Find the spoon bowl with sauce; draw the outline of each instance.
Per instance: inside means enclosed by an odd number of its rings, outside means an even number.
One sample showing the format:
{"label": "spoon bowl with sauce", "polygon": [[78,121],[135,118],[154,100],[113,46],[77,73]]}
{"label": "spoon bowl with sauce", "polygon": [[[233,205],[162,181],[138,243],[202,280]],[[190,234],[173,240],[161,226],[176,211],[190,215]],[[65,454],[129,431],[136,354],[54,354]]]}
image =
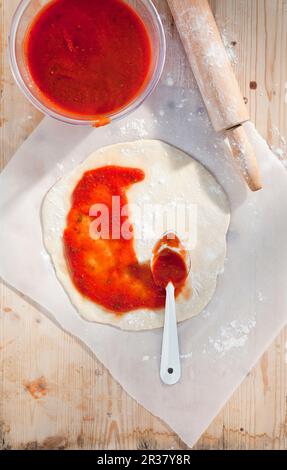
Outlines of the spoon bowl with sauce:
{"label": "spoon bowl with sauce", "polygon": [[167,290],[166,291],[165,317],[163,335],[160,374],[161,380],[168,385],[174,385],[180,380],[181,374],[181,370],[179,349],[177,325],[175,301],[175,290],[183,288],[190,271],[191,265],[190,256],[176,235],[168,231],[154,247],[151,264],[151,268],[155,284]]}

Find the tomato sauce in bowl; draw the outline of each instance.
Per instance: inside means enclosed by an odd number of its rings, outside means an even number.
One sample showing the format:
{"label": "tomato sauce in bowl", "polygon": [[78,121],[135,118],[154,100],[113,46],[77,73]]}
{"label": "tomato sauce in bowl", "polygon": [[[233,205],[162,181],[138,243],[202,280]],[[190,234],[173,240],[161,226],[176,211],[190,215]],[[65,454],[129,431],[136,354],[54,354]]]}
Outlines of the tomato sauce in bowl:
{"label": "tomato sauce in bowl", "polygon": [[9,51],[11,67],[15,80],[28,99],[39,109],[50,116],[68,123],[79,125],[104,125],[112,120],[121,118],[138,107],[153,91],[159,80],[164,66],[166,46],[163,28],[160,18],[151,0],[40,0],[22,0],[19,5],[13,18],[9,38]]}
{"label": "tomato sauce in bowl", "polygon": [[135,11],[121,0],[54,0],[43,9],[35,19],[27,33],[24,45],[26,58],[31,77],[43,95],[43,99],[48,101],[61,110],[71,115],[91,117],[106,115],[117,111],[125,106],[139,94],[148,77],[151,63],[151,45],[147,31],[142,21]]}

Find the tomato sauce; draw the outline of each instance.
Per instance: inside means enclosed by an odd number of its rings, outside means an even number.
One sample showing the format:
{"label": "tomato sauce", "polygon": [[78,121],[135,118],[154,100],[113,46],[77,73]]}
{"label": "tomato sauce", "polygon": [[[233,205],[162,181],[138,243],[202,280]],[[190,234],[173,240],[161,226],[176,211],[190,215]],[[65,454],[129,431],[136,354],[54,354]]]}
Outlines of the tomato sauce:
{"label": "tomato sauce", "polygon": [[188,275],[188,270],[186,260],[186,252],[179,239],[175,234],[170,234],[164,236],[157,244],[154,250],[154,255],[152,265],[152,271],[154,279],[157,285],[166,288],[169,283],[171,283],[177,288],[183,287]]}
{"label": "tomato sauce", "polygon": [[123,108],[137,97],[145,85],[149,74],[151,63],[151,43],[146,27],[136,12],[121,0],[54,0],[40,11],[28,31],[24,43],[25,55],[30,75],[37,86],[44,101],[58,111],[77,117],[92,118],[108,115]]}
{"label": "tomato sauce", "polygon": [[[164,307],[166,294],[164,288],[155,284],[149,262],[140,264],[135,253],[133,228],[123,208],[129,203],[126,192],[130,186],[144,180],[145,176],[144,172],[140,169],[111,166],[107,166],[86,172],[77,185],[73,193],[71,202],[72,206],[67,218],[67,224],[64,234],[64,250],[71,277],[75,286],[82,295],[110,311],[122,313],[141,308],[155,309]],[[91,236],[91,225],[101,215],[95,211],[95,216],[91,215],[91,209],[96,204],[102,204],[107,207],[108,237],[101,237],[97,239]],[[113,211],[113,197],[118,196],[119,200],[120,217],[117,217]],[[113,230],[118,233],[118,238],[113,238]],[[177,289],[176,296],[181,291]]]}

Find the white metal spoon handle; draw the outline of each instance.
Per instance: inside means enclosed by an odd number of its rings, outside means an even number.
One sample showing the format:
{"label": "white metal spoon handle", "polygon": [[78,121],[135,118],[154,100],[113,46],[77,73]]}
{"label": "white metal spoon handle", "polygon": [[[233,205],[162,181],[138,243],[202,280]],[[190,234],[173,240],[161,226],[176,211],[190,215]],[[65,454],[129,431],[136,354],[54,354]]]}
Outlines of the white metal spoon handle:
{"label": "white metal spoon handle", "polygon": [[174,385],[180,380],[181,374],[181,370],[179,350],[178,336],[176,315],[175,302],[175,290],[173,284],[170,282],[166,288],[166,295],[165,316],[163,336],[162,347],[162,351],[160,373],[161,380],[168,385]]}

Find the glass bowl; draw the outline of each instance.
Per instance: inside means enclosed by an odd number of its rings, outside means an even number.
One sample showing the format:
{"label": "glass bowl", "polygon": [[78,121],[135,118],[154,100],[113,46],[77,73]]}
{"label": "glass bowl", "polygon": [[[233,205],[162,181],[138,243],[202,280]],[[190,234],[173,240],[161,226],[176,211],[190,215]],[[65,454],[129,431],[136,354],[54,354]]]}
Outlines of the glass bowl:
{"label": "glass bowl", "polygon": [[[11,67],[14,78],[20,88],[25,95],[35,107],[45,114],[63,122],[75,125],[95,126],[96,117],[93,119],[86,117],[75,118],[67,112],[61,111],[57,108],[43,100],[42,94],[33,80],[28,69],[24,53],[24,40],[26,33],[34,19],[41,9],[53,0],[21,0],[21,1],[13,17],[9,37],[9,54]],[[163,26],[159,15],[151,0],[123,0],[136,11],[144,23],[151,41],[152,54],[150,71],[145,84],[139,95],[131,102],[124,107],[110,114],[103,116],[105,122],[115,121],[124,117],[139,107],[147,98],[155,88],[159,81],[164,67],[166,52],[166,44]]]}

